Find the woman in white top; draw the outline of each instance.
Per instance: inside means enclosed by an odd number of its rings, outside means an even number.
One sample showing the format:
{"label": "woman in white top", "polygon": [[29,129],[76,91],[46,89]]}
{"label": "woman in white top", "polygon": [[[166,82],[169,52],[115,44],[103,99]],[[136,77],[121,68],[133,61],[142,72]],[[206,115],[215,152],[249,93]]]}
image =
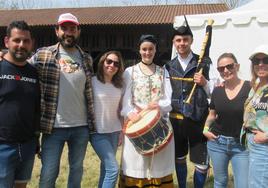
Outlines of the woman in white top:
{"label": "woman in white top", "polygon": [[[164,68],[156,65],[153,61],[155,56],[157,43],[155,37],[152,35],[142,35],[139,44],[139,52],[142,60],[137,64],[126,69],[124,73],[125,89],[123,99],[121,115],[132,122],[137,122],[142,118],[139,112],[145,109],[159,109],[162,117],[167,121],[168,121],[167,113],[171,110],[171,92],[172,94],[168,73]],[[173,136],[170,137],[170,140],[162,150],[152,155],[147,156],[140,153],[132,142],[128,136],[124,136],[122,159],[122,174],[120,177],[119,187],[155,187],[168,188],[173,187],[173,181],[172,174],[174,170],[174,145]]]}
{"label": "woman in white top", "polygon": [[119,112],[121,96],[122,94],[123,80],[122,75],[124,70],[123,66],[122,57],[120,52],[114,51],[110,51],[102,55],[98,64],[97,76],[93,77],[92,81],[94,97],[94,108],[95,112],[96,124],[97,133],[91,135],[90,141],[95,151],[99,157],[101,161],[100,167],[99,188],[111,188],[115,187],[119,171],[118,164],[116,160],[116,153],[119,140],[119,136],[122,130]]}

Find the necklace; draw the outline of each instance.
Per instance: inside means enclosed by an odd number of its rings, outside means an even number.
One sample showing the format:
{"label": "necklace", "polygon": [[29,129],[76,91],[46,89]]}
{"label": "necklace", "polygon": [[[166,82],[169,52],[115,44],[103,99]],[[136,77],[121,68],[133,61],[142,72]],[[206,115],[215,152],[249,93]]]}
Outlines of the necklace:
{"label": "necklace", "polygon": [[149,63],[150,64],[145,63],[142,61],[141,61],[144,65],[149,66],[153,64],[153,62]]}

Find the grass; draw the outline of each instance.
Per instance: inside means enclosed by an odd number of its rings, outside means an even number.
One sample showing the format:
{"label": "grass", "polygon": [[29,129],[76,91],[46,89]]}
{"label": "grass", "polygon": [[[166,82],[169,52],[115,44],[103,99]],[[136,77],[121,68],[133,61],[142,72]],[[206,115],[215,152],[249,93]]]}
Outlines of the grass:
{"label": "grass", "polygon": [[[98,158],[91,146],[89,143],[88,147],[84,162],[84,173],[82,183],[82,188],[97,188],[98,183],[99,171],[99,165],[100,163]],[[64,151],[62,156],[61,165],[59,176],[56,183],[56,188],[67,188],[68,170],[67,154],[68,152],[65,145]],[[33,171],[32,178],[29,184],[28,183],[28,188],[37,188],[38,186],[39,179],[40,175],[41,164],[40,159],[36,158],[35,165]],[[192,188],[193,186],[192,181],[193,177],[192,176],[194,168],[192,164],[189,161],[188,170],[188,176],[187,183],[188,187]],[[213,188],[213,176],[212,171],[211,169],[210,175],[206,183],[205,188]],[[230,176],[231,177],[229,181],[228,188],[233,188],[233,181],[231,173]],[[120,147],[117,153],[117,158],[119,162],[120,160],[121,148]],[[178,187],[177,182],[175,176],[175,172],[174,175],[175,187]],[[229,171],[231,172],[231,168]]]}

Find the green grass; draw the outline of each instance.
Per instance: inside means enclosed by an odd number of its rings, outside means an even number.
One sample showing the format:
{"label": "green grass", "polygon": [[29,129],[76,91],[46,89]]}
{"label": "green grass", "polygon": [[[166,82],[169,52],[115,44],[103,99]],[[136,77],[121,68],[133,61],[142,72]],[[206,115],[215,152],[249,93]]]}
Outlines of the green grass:
{"label": "green grass", "polygon": [[[99,164],[100,164],[99,160],[91,146],[90,147],[90,143],[87,150],[87,152],[84,163],[84,173],[82,183],[82,188],[97,188],[99,173]],[[67,186],[68,167],[67,154],[68,153],[66,145],[62,156],[61,165],[59,176],[56,183],[56,188],[66,188]],[[32,176],[32,178],[29,184],[28,183],[28,188],[37,188],[40,175],[41,164],[40,159],[36,158],[35,164]],[[193,187],[192,180],[192,176],[194,168],[192,164],[188,161],[188,177],[187,182],[188,186],[187,187],[191,188]],[[205,188],[213,188],[213,176],[212,169],[211,169],[209,178],[208,179],[206,183]],[[228,186],[228,188],[233,188],[233,181],[232,176],[230,173],[230,178]],[[120,161],[121,149],[120,147],[117,153],[117,157],[118,161]],[[177,182],[175,176],[175,172],[174,175],[175,187],[178,187]],[[230,167],[229,173],[231,172],[231,168]]]}

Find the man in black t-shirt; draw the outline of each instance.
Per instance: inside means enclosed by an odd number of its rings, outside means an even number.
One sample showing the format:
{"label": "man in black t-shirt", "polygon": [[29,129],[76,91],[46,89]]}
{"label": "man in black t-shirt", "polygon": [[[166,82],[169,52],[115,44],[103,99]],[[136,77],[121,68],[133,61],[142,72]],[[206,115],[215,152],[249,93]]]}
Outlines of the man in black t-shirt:
{"label": "man in black t-shirt", "polygon": [[36,69],[25,60],[30,56],[32,47],[32,39],[29,27],[25,21],[14,21],[7,27],[7,35],[4,40],[5,45],[8,51],[0,62],[0,144],[0,187],[9,188],[17,187],[26,188],[27,183],[31,177],[38,139],[39,126],[40,122],[39,115],[40,109],[40,96],[38,75]]}

